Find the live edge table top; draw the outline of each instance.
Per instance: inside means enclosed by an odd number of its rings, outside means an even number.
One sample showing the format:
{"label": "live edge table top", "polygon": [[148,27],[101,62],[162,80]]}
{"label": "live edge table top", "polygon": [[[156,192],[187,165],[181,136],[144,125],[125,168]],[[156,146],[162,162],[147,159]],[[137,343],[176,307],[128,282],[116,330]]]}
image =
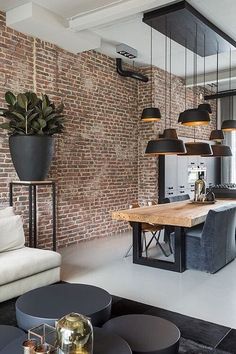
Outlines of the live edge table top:
{"label": "live edge table top", "polygon": [[190,200],[184,201],[165,204],[160,204],[156,205],[117,211],[112,213],[112,219],[116,220],[120,220],[144,223],[147,223],[163,225],[168,225],[184,227],[191,227],[203,223],[205,220],[209,210],[216,209],[223,206],[230,205],[236,205],[236,199],[217,199],[215,204],[193,204]]}

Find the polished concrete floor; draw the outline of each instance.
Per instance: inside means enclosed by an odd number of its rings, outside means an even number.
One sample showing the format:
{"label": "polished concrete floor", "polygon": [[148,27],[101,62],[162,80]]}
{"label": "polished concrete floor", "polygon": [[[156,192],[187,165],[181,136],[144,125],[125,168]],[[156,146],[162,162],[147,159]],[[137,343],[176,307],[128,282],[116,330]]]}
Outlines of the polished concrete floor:
{"label": "polished concrete floor", "polygon": [[[132,264],[132,255],[124,259],[124,255],[131,241],[131,234],[127,233],[105,238],[80,243],[61,250],[61,253],[63,257],[62,280],[72,282],[77,282],[95,285],[102,287],[112,294],[184,314],[234,328],[236,328],[236,260],[232,262],[217,273],[213,275],[197,271],[186,270],[183,274]],[[154,247],[150,252],[154,253],[159,251]]]}

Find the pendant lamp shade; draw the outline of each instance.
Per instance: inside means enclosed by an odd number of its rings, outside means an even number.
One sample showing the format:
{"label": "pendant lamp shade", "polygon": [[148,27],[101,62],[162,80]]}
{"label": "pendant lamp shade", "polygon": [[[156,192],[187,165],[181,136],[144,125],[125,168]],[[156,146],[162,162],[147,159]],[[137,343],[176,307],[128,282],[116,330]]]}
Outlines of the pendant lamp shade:
{"label": "pendant lamp shade", "polygon": [[170,155],[183,154],[186,152],[184,144],[182,140],[176,139],[172,139],[160,138],[158,139],[149,141],[146,148],[145,154],[151,156],[166,155]]}
{"label": "pendant lamp shade", "polygon": [[161,117],[161,114],[159,108],[151,107],[143,109],[141,117],[141,120],[144,122],[160,121]]}
{"label": "pendant lamp shade", "polygon": [[166,129],[165,129],[163,133],[162,137],[168,139],[178,139],[178,137],[176,129],[170,128]]}
{"label": "pendant lamp shade", "polygon": [[210,104],[208,103],[203,103],[198,105],[198,110],[202,110],[206,111],[210,114],[212,114],[212,109]]}
{"label": "pendant lamp shade", "polygon": [[187,151],[186,155],[192,155],[196,156],[203,155],[212,155],[212,151],[211,147],[208,143],[200,142],[187,142],[189,143],[185,143],[186,151]]}
{"label": "pendant lamp shade", "polygon": [[232,156],[232,152],[230,146],[219,144],[215,144],[217,145],[212,145],[213,157],[227,157]]}
{"label": "pendant lamp shade", "polygon": [[210,140],[218,142],[222,142],[220,141],[224,140],[224,134],[222,130],[216,129],[214,130],[212,130],[210,136]]}
{"label": "pendant lamp shade", "polygon": [[222,122],[221,130],[222,129],[224,131],[236,131],[236,120],[226,120]]}
{"label": "pendant lamp shade", "polygon": [[204,110],[194,109],[196,108],[192,109],[188,109],[183,112],[180,113],[179,117],[178,122],[185,126],[199,126],[208,125],[210,121],[210,117],[208,112]]}

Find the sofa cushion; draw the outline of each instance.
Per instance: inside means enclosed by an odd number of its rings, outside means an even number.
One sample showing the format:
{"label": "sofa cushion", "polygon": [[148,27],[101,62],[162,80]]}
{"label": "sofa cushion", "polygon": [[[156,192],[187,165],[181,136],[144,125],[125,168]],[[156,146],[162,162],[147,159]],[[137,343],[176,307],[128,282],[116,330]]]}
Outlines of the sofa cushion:
{"label": "sofa cushion", "polygon": [[16,215],[15,214],[13,208],[14,207],[5,207],[7,208],[0,209],[0,218],[4,217],[4,218],[12,216]]}
{"label": "sofa cushion", "polygon": [[37,249],[33,248],[23,247],[23,248],[0,253],[0,270],[1,268],[0,277],[0,285],[6,284],[27,277],[53,268],[60,267],[61,263],[61,255],[58,253],[53,251]]}
{"label": "sofa cushion", "polygon": [[5,217],[1,217],[0,220],[0,252],[4,252],[10,250],[18,249],[23,247],[25,243],[25,239],[22,220],[20,216],[19,215],[15,215],[13,216]]}

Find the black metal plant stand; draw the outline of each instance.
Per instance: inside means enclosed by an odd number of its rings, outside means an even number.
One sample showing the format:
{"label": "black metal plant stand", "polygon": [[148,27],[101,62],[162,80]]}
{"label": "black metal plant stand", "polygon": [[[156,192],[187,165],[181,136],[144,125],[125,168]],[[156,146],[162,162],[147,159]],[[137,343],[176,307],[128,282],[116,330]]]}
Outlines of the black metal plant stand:
{"label": "black metal plant stand", "polygon": [[52,190],[52,216],[53,220],[52,229],[52,238],[53,250],[56,251],[56,193],[56,183],[53,181],[14,181],[9,183],[9,198],[10,206],[13,206],[13,194],[15,185],[26,186],[28,187],[29,205],[29,247],[37,247],[38,236],[37,229],[37,191],[38,187],[43,186],[51,186]]}

